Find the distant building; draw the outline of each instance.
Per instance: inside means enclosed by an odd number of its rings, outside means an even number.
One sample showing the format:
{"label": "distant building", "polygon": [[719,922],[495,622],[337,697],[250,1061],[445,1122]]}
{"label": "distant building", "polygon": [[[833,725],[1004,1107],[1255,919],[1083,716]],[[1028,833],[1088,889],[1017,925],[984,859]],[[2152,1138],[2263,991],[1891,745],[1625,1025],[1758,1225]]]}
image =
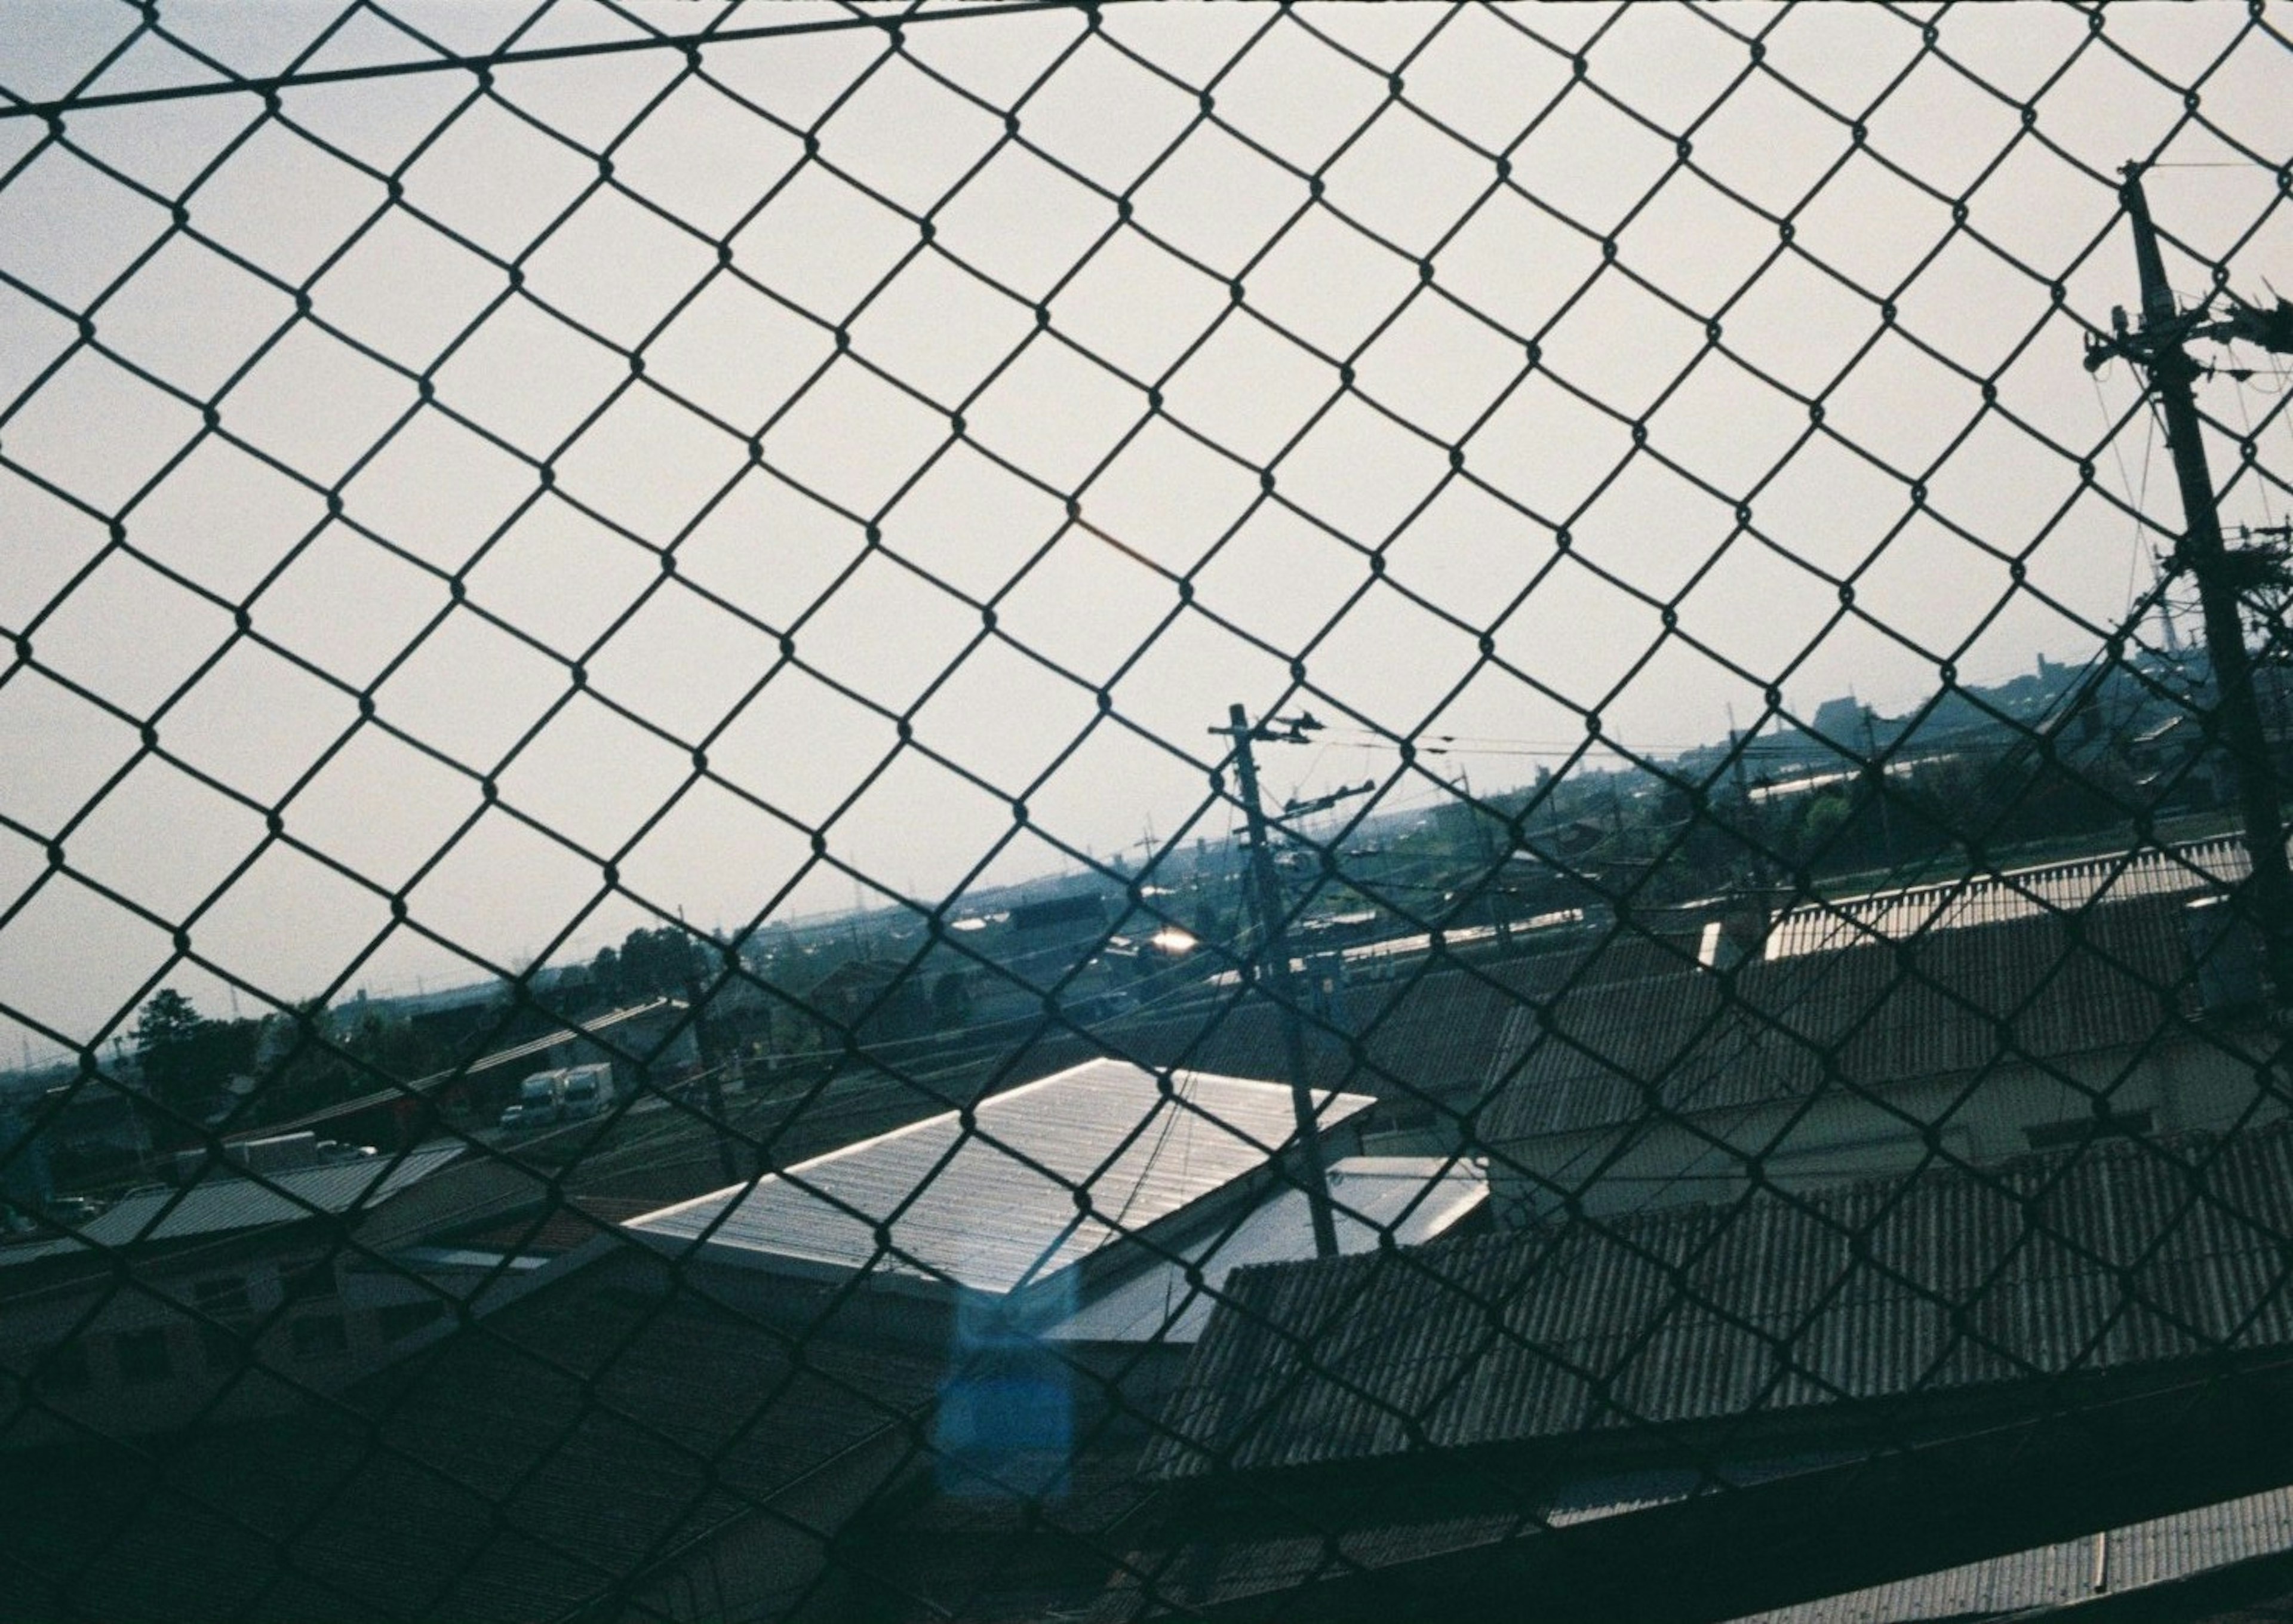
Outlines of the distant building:
{"label": "distant building", "polygon": [[2220,1127],[2283,1110],[2261,1077],[2270,1043],[2248,1008],[2206,1008],[2207,985],[2192,958],[2184,898],[2165,894],[2061,914],[2035,907],[2022,917],[1773,957],[1687,967],[1554,997],[1537,1012],[1537,1030],[1482,1117],[1501,1223],[1539,1223],[1572,1209],[1609,1214],[1727,1197],[1764,1185],[1800,1191],[1939,1162],[1983,1163],[2092,1136]]}
{"label": "distant building", "polygon": [[[93,1216],[58,1219],[45,1234],[0,1245],[0,1369],[21,1385],[26,1402],[0,1429],[0,1447],[21,1448],[66,1436],[83,1425],[122,1436],[181,1425],[196,1416],[234,1418],[293,1409],[377,1366],[409,1337],[448,1319],[487,1271],[419,1273],[389,1258],[432,1233],[539,1197],[539,1182],[497,1163],[456,1163],[463,1147],[450,1143],[393,1157],[321,1144],[305,1133],[271,1141],[241,1161],[187,1166],[182,1183],[131,1192]],[[119,1289],[114,1265],[132,1262],[135,1289]]]}
{"label": "distant building", "polygon": [[869,957],[845,959],[813,983],[803,994],[803,1004],[831,1030],[822,1035],[823,1046],[840,1046],[841,1035],[847,1032],[859,1041],[894,1041],[916,1037],[929,1030],[930,1010],[923,972],[899,963]]}

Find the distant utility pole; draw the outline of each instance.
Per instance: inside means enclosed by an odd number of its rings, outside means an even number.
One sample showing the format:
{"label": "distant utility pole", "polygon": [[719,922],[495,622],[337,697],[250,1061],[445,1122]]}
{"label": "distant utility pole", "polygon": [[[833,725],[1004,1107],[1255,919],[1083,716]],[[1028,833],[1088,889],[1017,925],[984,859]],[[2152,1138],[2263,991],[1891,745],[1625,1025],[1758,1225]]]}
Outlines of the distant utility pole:
{"label": "distant utility pole", "polygon": [[680,909],[677,933],[678,949],[685,960],[684,983],[696,1060],[704,1086],[707,1111],[714,1126],[720,1171],[727,1185],[741,1182],[741,1170],[726,1115],[723,1090],[723,1068],[715,1055],[703,1013],[706,1003],[697,968],[693,960],[693,937],[686,929]]}
{"label": "distant utility pole", "polygon": [[1737,835],[1747,850],[1746,869],[1752,888],[1764,893],[1770,887],[1770,875],[1758,836],[1758,824],[1746,761],[1749,739],[1738,729],[1731,703],[1726,707],[1730,734],[1730,768],[1740,825]]}
{"label": "distant utility pole", "polygon": [[1860,716],[1868,760],[1873,768],[1875,790],[1882,825],[1884,860],[1891,872],[1897,864],[1897,845],[1887,781],[1888,768],[1881,757],[1876,737],[1875,715],[1871,707],[1867,705],[1860,707]]}
{"label": "distant utility pole", "polygon": [[1232,739],[1239,797],[1247,820],[1252,885],[1247,891],[1257,925],[1259,974],[1280,1007],[1291,1082],[1300,1163],[1318,1256],[1331,1257],[1338,1251],[1308,1068],[1297,991],[1287,939],[1286,913],[1274,863],[1268,823],[1261,806],[1253,742],[1306,743],[1309,733],[1322,727],[1309,714],[1252,724],[1242,704],[1229,706],[1229,724],[1207,731]]}
{"label": "distant utility pole", "polygon": [[1510,951],[1511,933],[1499,902],[1499,882],[1503,873],[1489,828],[1474,797],[1468,771],[1460,765],[1460,781],[1466,810],[1477,835],[1487,877],[1483,888],[1483,896],[1494,939],[1501,951]]}
{"label": "distant utility pole", "polygon": [[2271,981],[2281,1008],[2293,997],[2293,874],[2289,869],[2276,774],[2255,691],[2240,607],[2240,588],[2254,573],[2251,555],[2227,548],[2223,538],[2192,384],[2202,369],[2184,347],[2191,337],[2241,338],[2281,352],[2293,349],[2293,312],[2281,301],[2274,313],[2234,305],[2226,319],[2215,318],[2206,306],[2177,312],[2142,184],[2142,166],[2129,163],[2119,194],[2133,230],[2142,295],[2142,324],[2135,328],[2122,308],[2113,310],[2111,338],[2089,337],[2085,364],[2089,371],[2121,356],[2143,369],[2159,400],[2184,512],[2184,534],[2171,563],[2196,578],[2209,662],[2216,684],[2219,730],[2232,758],[2252,872],[2251,912],[2261,929]]}

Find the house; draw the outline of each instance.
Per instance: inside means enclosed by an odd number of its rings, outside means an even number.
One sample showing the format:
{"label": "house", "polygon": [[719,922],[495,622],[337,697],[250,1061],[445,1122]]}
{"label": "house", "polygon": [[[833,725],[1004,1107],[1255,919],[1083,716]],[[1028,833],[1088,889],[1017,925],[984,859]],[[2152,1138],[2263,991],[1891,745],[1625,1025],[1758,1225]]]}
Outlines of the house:
{"label": "house", "polygon": [[1886,915],[1851,944],[1680,966],[1660,974],[1568,990],[1538,1006],[1535,1036],[1509,1063],[1481,1119],[1500,1222],[1534,1224],[1563,1211],[1626,1212],[1770,1186],[1795,1191],[1941,1161],[1979,1164],[2092,1135],[2216,1128],[2282,1110],[2262,1071],[2271,1044],[2254,1011],[2221,996],[2236,944],[2171,892],[2064,910],[2033,905],[1987,921],[1892,932]]}
{"label": "house", "polygon": [[[1140,1463],[1166,1496],[1137,1531],[1095,1618],[1465,1616],[1741,1618],[1909,1583],[1929,1595],[2049,1598],[2038,1571],[2071,1545],[2127,1580],[2165,1577],[2287,1545],[2282,1491],[2293,1469],[2293,1267],[2280,1240],[2293,1219],[2293,1124],[2238,1133],[2092,1142],[1977,1170],[1941,1166],[1801,1195],[1777,1191],[1605,1219],[1580,1214],[1546,1227],[1235,1273]],[[2110,1555],[2108,1530],[2151,1541]],[[1782,1618],[1898,1618],[1836,1609]]]}
{"label": "house", "polygon": [[[463,1146],[443,1143],[389,1157],[320,1143],[309,1133],[271,1141],[258,1155],[189,1168],[182,1184],[133,1191],[94,1215],[0,1246],[0,1385],[10,1396],[0,1426],[0,1447],[20,1449],[87,1428],[126,1437],[205,1418],[234,1418],[293,1410],[382,1364],[408,1339],[448,1320],[501,1270],[416,1266],[401,1255],[430,1235],[541,1198],[539,1181],[501,1163],[462,1160]],[[132,1268],[132,1288],[120,1285],[122,1264]]]}

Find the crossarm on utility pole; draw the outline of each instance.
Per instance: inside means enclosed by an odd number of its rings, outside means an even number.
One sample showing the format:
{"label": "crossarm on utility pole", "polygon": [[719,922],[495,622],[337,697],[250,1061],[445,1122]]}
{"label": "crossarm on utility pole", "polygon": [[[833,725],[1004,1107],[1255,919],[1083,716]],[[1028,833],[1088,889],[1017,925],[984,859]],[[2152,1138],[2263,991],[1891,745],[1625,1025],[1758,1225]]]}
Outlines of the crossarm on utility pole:
{"label": "crossarm on utility pole", "polygon": [[2293,873],[2289,870],[2277,776],[2255,691],[2233,563],[2223,537],[2192,386],[2200,369],[2183,347],[2192,327],[2176,311],[2137,165],[2128,165],[2120,196],[2133,230],[2142,293],[2142,327],[2129,333],[2121,319],[2116,339],[2093,345],[2095,355],[2120,354],[2146,368],[2160,408],[2184,513],[2184,534],[2175,560],[2196,578],[2216,693],[2219,732],[2232,758],[2251,869],[2247,910],[2262,934],[2271,981],[2281,1009],[2293,995]]}

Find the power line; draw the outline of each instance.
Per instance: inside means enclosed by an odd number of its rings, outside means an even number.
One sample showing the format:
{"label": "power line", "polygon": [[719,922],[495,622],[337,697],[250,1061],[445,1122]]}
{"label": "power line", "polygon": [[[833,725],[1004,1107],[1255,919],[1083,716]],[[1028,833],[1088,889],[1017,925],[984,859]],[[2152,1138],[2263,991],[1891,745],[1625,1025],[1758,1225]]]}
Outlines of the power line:
{"label": "power line", "polygon": [[15,100],[12,105],[0,106],[0,120],[33,117],[54,118],[69,112],[135,106],[249,93],[271,98],[287,90],[448,72],[471,72],[483,76],[501,68],[667,50],[682,51],[698,63],[702,46],[874,28],[895,34],[908,25],[1062,10],[1090,11],[1124,0],[1001,0],[993,3],[880,15],[863,13],[851,16],[483,53],[444,54],[419,61],[377,63],[93,94],[76,94],[47,101]]}

